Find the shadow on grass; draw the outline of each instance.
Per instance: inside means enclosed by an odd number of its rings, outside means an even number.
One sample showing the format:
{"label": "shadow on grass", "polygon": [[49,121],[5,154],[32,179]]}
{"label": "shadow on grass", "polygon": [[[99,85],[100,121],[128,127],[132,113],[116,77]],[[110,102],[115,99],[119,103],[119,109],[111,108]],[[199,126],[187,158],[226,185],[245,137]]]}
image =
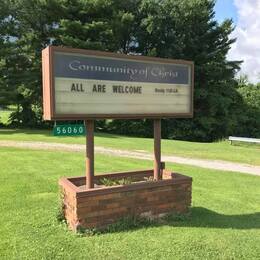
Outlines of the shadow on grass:
{"label": "shadow on grass", "polygon": [[237,142],[233,142],[232,145],[232,146],[237,147],[252,148],[256,148],[260,149],[260,143],[248,143],[236,141]]}
{"label": "shadow on grass", "polygon": [[170,226],[173,227],[185,227],[208,228],[231,229],[239,229],[243,230],[252,229],[260,229],[260,212],[250,214],[238,215],[226,215],[218,213],[202,207],[193,207],[188,215],[169,215],[163,219],[159,220],[148,220],[143,218],[139,218],[131,217],[124,218],[102,230],[94,229],[78,229],[79,233],[83,235],[90,235],[111,233],[122,232],[126,232],[140,229],[150,227]]}
{"label": "shadow on grass", "polygon": [[169,220],[169,225],[173,224],[174,226],[193,227],[220,228],[227,229],[225,228],[238,229],[260,229],[260,212],[250,213],[252,214],[232,215],[228,215],[220,214],[211,210],[201,207],[195,207],[191,209],[191,213],[188,219],[181,221],[176,222],[173,217],[173,222],[171,222],[171,217]]}

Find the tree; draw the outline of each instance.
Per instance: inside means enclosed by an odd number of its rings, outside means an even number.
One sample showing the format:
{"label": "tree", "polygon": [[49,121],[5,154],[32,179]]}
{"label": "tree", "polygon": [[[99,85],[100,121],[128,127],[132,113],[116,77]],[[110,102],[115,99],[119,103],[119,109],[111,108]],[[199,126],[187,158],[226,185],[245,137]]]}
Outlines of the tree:
{"label": "tree", "polygon": [[[220,24],[214,19],[214,0],[132,0],[126,1],[112,0],[5,0],[0,4],[9,6],[1,17],[5,25],[0,27],[1,35],[8,35],[2,30],[7,24],[10,29],[8,33],[9,37],[4,43],[6,47],[4,52],[8,54],[1,60],[1,64],[7,64],[7,72],[2,69],[0,73],[4,73],[4,83],[1,88],[8,89],[11,98],[5,98],[17,104],[18,109],[11,119],[18,124],[29,125],[38,125],[42,124],[41,113],[41,50],[49,44],[126,53],[127,54],[138,54],[167,58],[194,60],[195,64],[195,76],[194,119],[171,119],[163,120],[163,137],[180,139],[210,141],[222,138],[232,132],[237,124],[238,109],[239,103],[242,98],[236,88],[238,84],[234,78],[234,74],[239,68],[240,61],[227,61],[226,56],[231,45],[235,40],[229,38],[233,29],[232,20],[227,20]],[[114,120],[106,126],[103,121],[101,127],[106,127],[111,131],[130,134],[152,136],[152,120],[134,120],[126,122],[122,120]]]}
{"label": "tree", "polygon": [[145,55],[149,55],[168,58],[183,59],[191,60],[195,62],[195,74],[194,119],[188,119],[165,120],[164,124],[165,130],[165,137],[191,140],[210,141],[221,138],[227,135],[230,129],[230,119],[232,116],[232,108],[236,105],[235,101],[237,94],[235,87],[237,83],[234,79],[234,74],[239,68],[239,62],[227,61],[226,56],[228,51],[235,40],[229,38],[233,28],[231,20],[226,20],[222,24],[218,24],[214,18],[214,1],[206,0],[196,0],[190,1],[174,0],[159,1],[152,0],[148,1],[143,1],[141,9],[142,15],[141,25],[138,32],[137,37],[139,44],[137,51]]}
{"label": "tree", "polygon": [[233,135],[248,137],[253,137],[260,138],[260,83],[256,84],[249,83],[246,77],[241,77],[238,81],[238,91],[242,98],[237,115],[237,119],[238,123],[236,124],[240,127],[236,127],[233,131]]}
{"label": "tree", "polygon": [[[239,68],[240,62],[226,61],[226,56],[231,45],[235,40],[229,38],[233,28],[231,20],[226,20],[222,24],[218,24],[214,18],[214,6],[215,2],[210,0],[190,0],[192,1],[172,0],[159,1],[155,0],[145,0],[141,2],[138,15],[139,25],[135,33],[135,37],[136,43],[131,51],[145,55],[167,58],[182,59],[191,60],[195,62],[194,119],[168,119],[163,121],[163,137],[190,140],[210,141],[222,138],[227,135],[234,125],[233,115],[233,110],[237,104],[238,94],[235,88],[237,83],[234,79],[234,74]],[[134,120],[128,123],[128,127],[124,127],[124,122],[120,120],[116,120],[111,123],[110,127],[114,130],[121,133],[123,128],[125,129],[127,134],[133,133],[131,129],[136,129],[134,126],[138,125],[138,133],[145,133],[146,136],[152,136],[152,123],[148,120],[138,121]]]}
{"label": "tree", "polygon": [[0,4],[0,106],[6,106],[12,104],[14,101],[14,97],[16,94],[16,88],[12,86],[7,84],[7,76],[9,68],[7,59],[10,55],[11,53],[11,49],[13,49],[13,44],[11,40],[10,39],[11,35],[14,33],[15,29],[15,24],[13,20],[10,16],[10,11],[11,13],[10,7],[7,2],[8,1],[1,1]]}
{"label": "tree", "polygon": [[[6,89],[5,99],[8,103],[17,104],[17,111],[11,115],[12,122],[16,125],[33,126],[41,125],[42,119],[41,54],[41,50],[50,44],[81,48],[126,52],[132,36],[127,35],[132,26],[133,16],[130,12],[130,8],[134,8],[137,1],[134,0],[125,2],[116,0],[112,1],[100,0],[93,1],[89,0],[30,0],[26,1],[20,0],[6,0],[1,4],[4,6],[10,6],[13,8],[0,8],[4,11],[2,20],[6,23],[0,27],[2,38],[6,39],[5,46],[11,45],[9,49],[5,48],[5,55],[1,60],[2,67],[0,72],[6,74],[0,78],[6,78],[5,83],[0,85],[3,93]],[[14,24],[13,28],[6,32],[5,27],[9,27]],[[5,65],[8,69],[8,71],[3,70]]]}
{"label": "tree", "polygon": [[[16,105],[17,109],[11,116],[11,120],[14,125],[21,126],[36,126],[41,124],[41,98],[42,94],[41,87],[41,50],[51,43],[52,32],[53,28],[53,18],[56,11],[51,10],[57,10],[55,4],[52,9],[51,6],[56,1],[50,1],[30,0],[26,1],[18,0],[5,0],[4,2],[8,8],[5,9],[5,25],[0,28],[1,35],[6,39],[5,45],[10,47],[4,49],[4,56],[1,57],[6,69],[1,68],[1,72],[4,76],[5,81],[2,87],[7,90],[8,102]],[[4,28],[11,28],[5,31]]]}

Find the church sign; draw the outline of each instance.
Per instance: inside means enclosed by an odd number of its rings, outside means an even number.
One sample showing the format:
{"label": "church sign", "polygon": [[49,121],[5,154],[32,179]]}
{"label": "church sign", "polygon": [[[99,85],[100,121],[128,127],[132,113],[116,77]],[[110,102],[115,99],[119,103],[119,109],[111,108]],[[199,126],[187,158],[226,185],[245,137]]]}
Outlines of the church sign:
{"label": "church sign", "polygon": [[151,57],[137,56],[133,56],[104,52],[84,50],[50,46],[43,50],[42,54],[43,68],[43,85],[44,119],[49,120],[85,119],[112,118],[143,118],[192,117],[193,113],[193,62],[180,60],[163,59]]}

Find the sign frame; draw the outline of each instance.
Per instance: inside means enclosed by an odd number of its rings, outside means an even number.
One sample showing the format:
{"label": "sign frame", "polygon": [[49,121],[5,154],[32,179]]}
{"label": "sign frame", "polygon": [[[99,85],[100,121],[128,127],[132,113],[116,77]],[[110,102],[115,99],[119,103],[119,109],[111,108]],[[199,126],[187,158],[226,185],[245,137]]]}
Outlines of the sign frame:
{"label": "sign frame", "polygon": [[[44,111],[43,116],[45,120],[74,120],[83,119],[87,120],[100,119],[142,119],[147,118],[151,119],[172,118],[192,118],[193,116],[194,104],[193,106],[194,84],[194,64],[192,61],[182,60],[178,60],[161,58],[144,56],[134,55],[129,55],[107,52],[79,49],[70,48],[58,46],[49,46],[42,51],[42,53],[43,95],[43,109]],[[190,92],[190,111],[187,113],[158,113],[122,114],[59,114],[55,113],[55,101],[54,68],[54,52],[65,53],[80,54],[98,57],[117,58],[132,61],[155,62],[159,63],[170,64],[187,65],[191,67],[190,84],[191,85]]]}

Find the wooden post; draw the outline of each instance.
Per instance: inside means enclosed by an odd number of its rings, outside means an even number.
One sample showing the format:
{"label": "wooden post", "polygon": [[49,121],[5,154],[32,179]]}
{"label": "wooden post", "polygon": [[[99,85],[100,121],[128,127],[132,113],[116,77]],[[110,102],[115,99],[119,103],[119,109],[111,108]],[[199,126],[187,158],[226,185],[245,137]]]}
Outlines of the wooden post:
{"label": "wooden post", "polygon": [[162,176],[161,175],[161,119],[155,119],[154,122],[154,179],[156,180],[160,180]]}
{"label": "wooden post", "polygon": [[94,187],[93,179],[94,177],[94,121],[92,120],[85,120],[86,134],[86,189],[90,189]]}

